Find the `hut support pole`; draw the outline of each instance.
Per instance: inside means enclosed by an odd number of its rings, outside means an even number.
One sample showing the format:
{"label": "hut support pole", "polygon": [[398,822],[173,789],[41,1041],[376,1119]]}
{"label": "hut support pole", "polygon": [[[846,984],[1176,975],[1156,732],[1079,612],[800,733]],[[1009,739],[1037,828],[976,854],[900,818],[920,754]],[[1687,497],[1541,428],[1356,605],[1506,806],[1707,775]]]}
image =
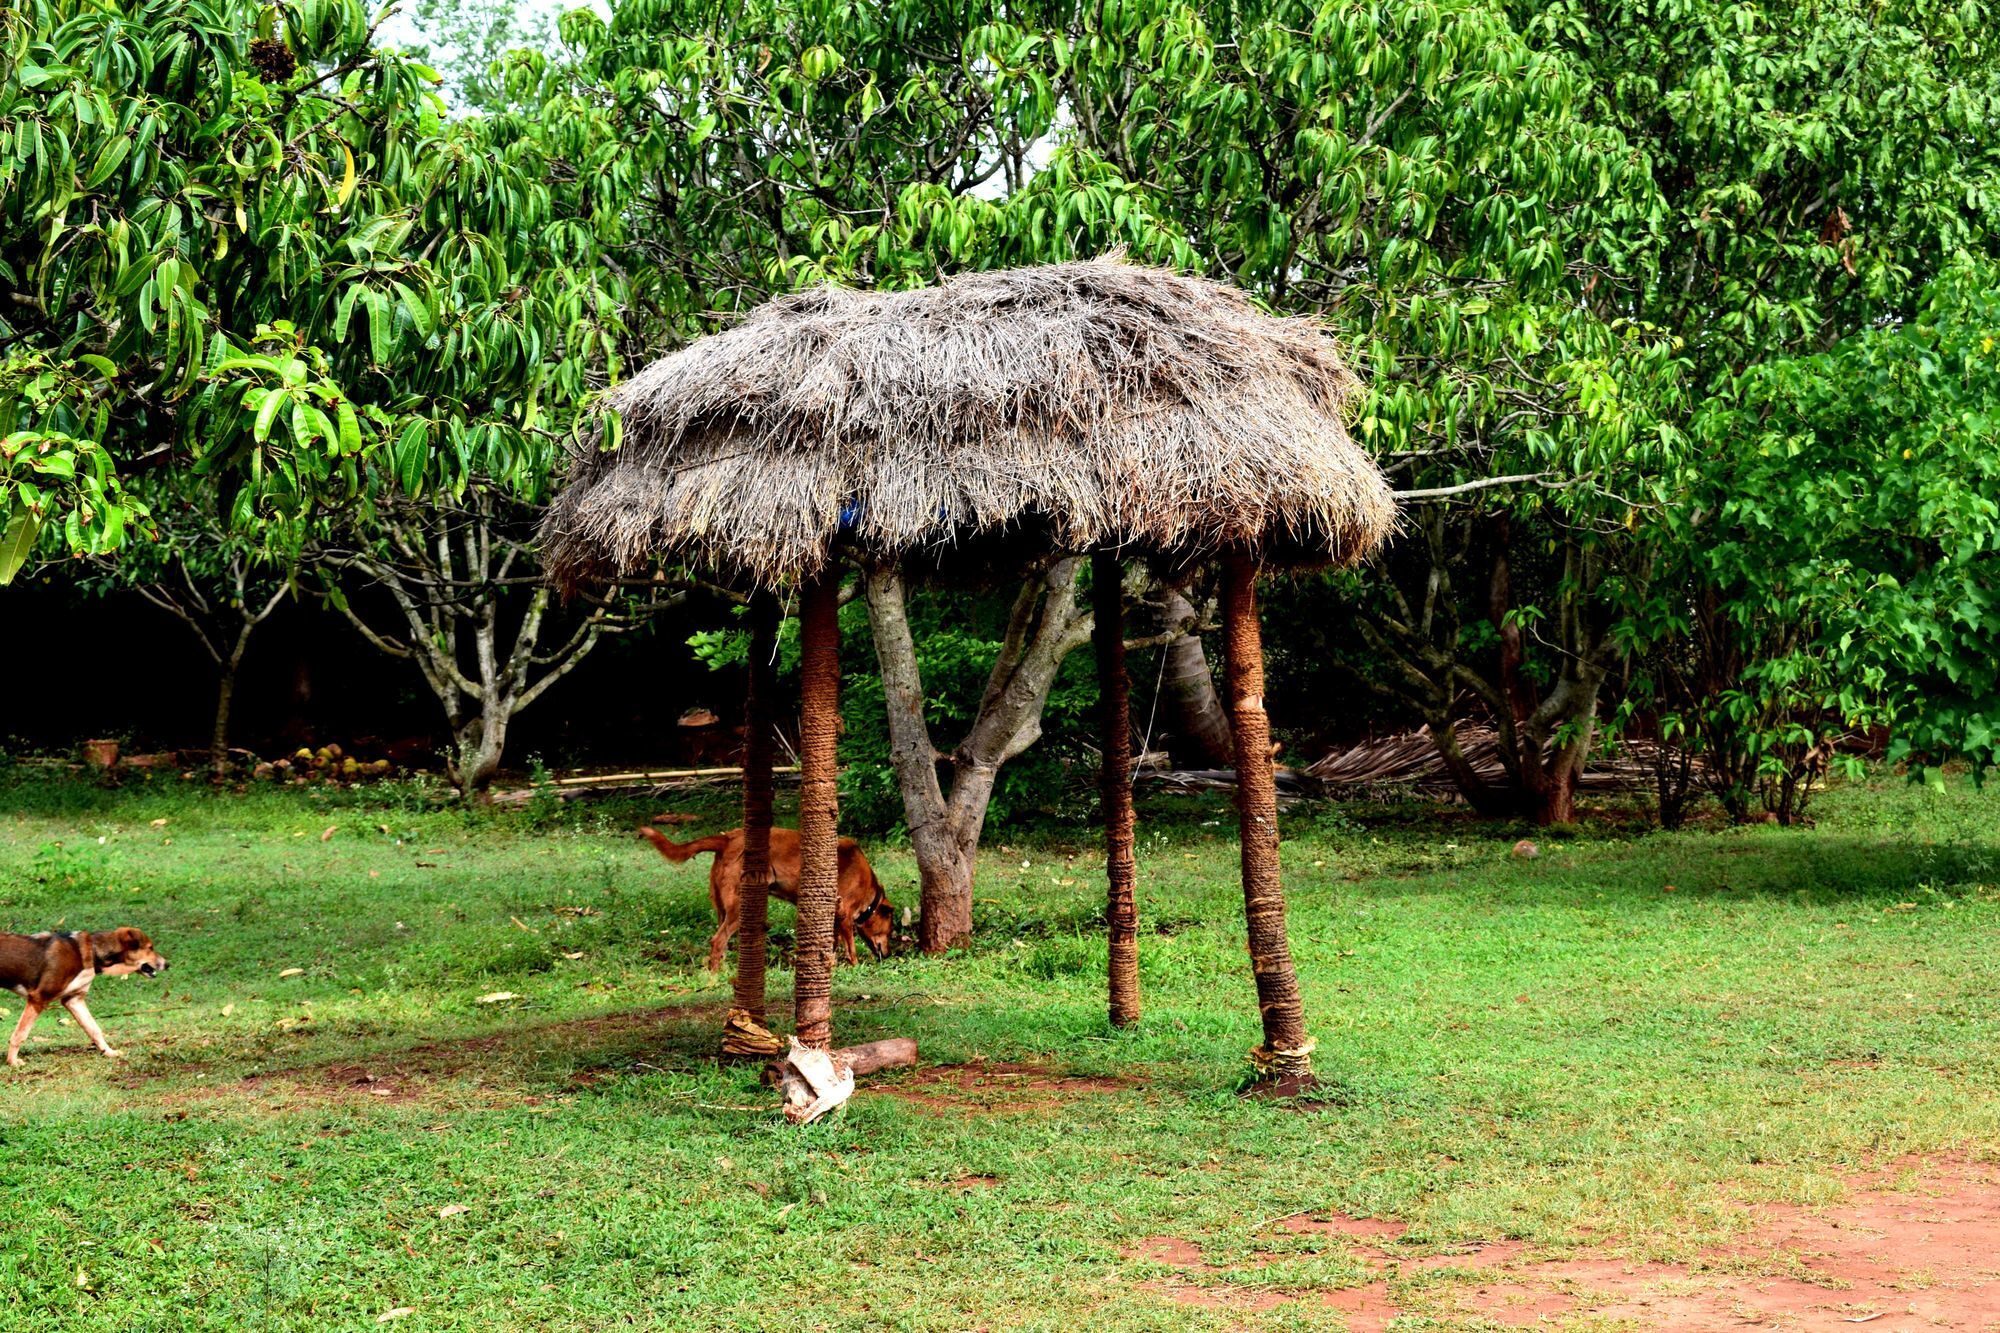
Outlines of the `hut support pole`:
{"label": "hut support pole", "polygon": [[1138,922],[1132,791],[1133,763],[1128,681],[1124,642],[1122,568],[1115,551],[1101,550],[1093,555],[1094,634],[1100,692],[1102,761],[1101,794],[1107,857],[1107,932],[1110,1023],[1117,1028],[1138,1023],[1141,1011],[1138,971]]}
{"label": "hut support pole", "polygon": [[777,1039],[765,1030],[770,829],[773,815],[773,697],[775,690],[775,659],[780,609],[774,594],[761,590],[753,593],[749,605],[750,636],[744,711],[743,795],[742,823],[744,840],[739,897],[739,925],[732,1011],[724,1028],[724,1054],[771,1057],[783,1051]]}
{"label": "hut support pole", "polygon": [[831,979],[834,956],[834,929],[838,882],[837,845],[837,740],[839,725],[838,600],[839,574],[836,568],[814,578],[801,590],[801,792],[799,821],[801,860],[798,888],[795,963],[795,1035],[803,1045],[828,1050],[832,1043]]}
{"label": "hut support pole", "polygon": [[1242,872],[1248,944],[1259,1000],[1264,1040],[1250,1055],[1260,1080],[1294,1082],[1310,1078],[1310,1055],[1314,1044],[1305,1032],[1300,993],[1288,941],[1280,871],[1275,778],[1268,719],[1264,705],[1264,676],[1256,592],[1257,562],[1248,552],[1233,550],[1224,556],[1224,601],[1227,683],[1236,760]]}

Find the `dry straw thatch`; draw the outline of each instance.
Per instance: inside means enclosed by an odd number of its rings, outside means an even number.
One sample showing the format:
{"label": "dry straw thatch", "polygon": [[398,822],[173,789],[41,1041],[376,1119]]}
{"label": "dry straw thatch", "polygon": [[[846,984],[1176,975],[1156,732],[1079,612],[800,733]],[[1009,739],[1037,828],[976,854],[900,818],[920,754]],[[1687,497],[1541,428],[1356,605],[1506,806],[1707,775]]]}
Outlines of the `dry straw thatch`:
{"label": "dry straw thatch", "polygon": [[1387,482],[1343,427],[1342,410],[1358,388],[1319,322],[1269,316],[1231,287],[1110,259],[960,276],[936,287],[905,291],[812,290],[772,300],[736,325],[661,359],[608,395],[624,424],[621,448],[582,456],[543,524],[544,560],[564,585],[635,571],[656,556],[682,560],[769,585],[817,573],[844,543],[871,555],[902,558],[1011,534],[1063,552],[1112,545],[1167,559],[1245,545],[1287,565],[1353,561],[1387,535],[1395,512]]}

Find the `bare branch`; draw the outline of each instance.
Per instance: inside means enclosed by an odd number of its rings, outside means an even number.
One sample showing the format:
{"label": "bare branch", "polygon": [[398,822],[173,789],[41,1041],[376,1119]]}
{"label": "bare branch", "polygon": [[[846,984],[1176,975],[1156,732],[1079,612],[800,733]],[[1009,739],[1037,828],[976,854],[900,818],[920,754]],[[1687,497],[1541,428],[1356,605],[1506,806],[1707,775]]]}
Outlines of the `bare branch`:
{"label": "bare branch", "polygon": [[1392,492],[1393,498],[1401,502],[1427,501],[1448,498],[1499,487],[1528,483],[1542,484],[1548,489],[1561,489],[1569,483],[1548,481],[1556,474],[1544,472],[1532,474],[1517,474],[1483,479],[1449,486],[1396,491]]}

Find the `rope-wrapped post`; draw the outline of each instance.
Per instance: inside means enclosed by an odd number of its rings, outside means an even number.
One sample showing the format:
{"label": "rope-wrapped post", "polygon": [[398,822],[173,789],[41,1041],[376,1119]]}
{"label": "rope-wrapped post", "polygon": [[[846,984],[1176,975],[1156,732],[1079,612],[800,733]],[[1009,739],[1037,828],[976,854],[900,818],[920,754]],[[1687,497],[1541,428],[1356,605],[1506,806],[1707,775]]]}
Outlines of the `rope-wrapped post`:
{"label": "rope-wrapped post", "polygon": [[739,925],[732,1009],[726,1020],[722,1046],[724,1054],[767,1058],[782,1053],[783,1043],[767,1029],[766,992],[770,829],[773,821],[773,727],[776,655],[780,610],[776,597],[767,590],[753,592],[748,606],[749,642],[744,711],[743,789],[742,822],[744,837],[739,896]]}
{"label": "rope-wrapped post", "polygon": [[1268,718],[1264,704],[1264,674],[1256,590],[1257,562],[1248,552],[1232,551],[1223,557],[1226,672],[1236,763],[1236,787],[1248,947],[1258,993],[1264,1040],[1250,1055],[1259,1080],[1310,1079],[1313,1042],[1305,1033],[1300,991],[1289,947],[1280,870],[1275,775]]}
{"label": "rope-wrapped post", "polygon": [[830,570],[810,580],[801,591],[801,791],[799,825],[801,861],[796,901],[797,921],[795,960],[795,1034],[804,1046],[825,1050],[832,1042],[831,985],[838,886],[837,833],[837,742],[839,727],[838,570]]}
{"label": "rope-wrapped post", "polygon": [[1101,798],[1107,861],[1107,941],[1109,1020],[1115,1028],[1137,1024],[1141,1011],[1138,965],[1138,921],[1132,792],[1133,760],[1129,705],[1129,683],[1125,655],[1121,564],[1114,551],[1101,550],[1093,554],[1094,635],[1100,696],[1100,725],[1102,749]]}

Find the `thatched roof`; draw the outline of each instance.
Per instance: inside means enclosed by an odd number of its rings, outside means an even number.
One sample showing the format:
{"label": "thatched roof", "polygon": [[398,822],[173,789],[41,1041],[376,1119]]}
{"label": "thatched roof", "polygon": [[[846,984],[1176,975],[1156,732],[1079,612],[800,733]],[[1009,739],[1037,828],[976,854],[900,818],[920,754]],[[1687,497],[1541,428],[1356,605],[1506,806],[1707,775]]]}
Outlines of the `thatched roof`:
{"label": "thatched roof", "polygon": [[622,447],[581,457],[542,526],[545,563],[564,585],[635,570],[661,555],[770,585],[820,570],[840,544],[896,558],[1013,533],[1066,552],[1108,544],[1175,559],[1246,543],[1279,563],[1348,562],[1369,551],[1389,530],[1395,513],[1387,482],[1343,427],[1342,410],[1358,388],[1319,322],[1265,315],[1235,288],[1110,259],[960,276],[933,288],[904,291],[811,290],[773,300],[735,325],[659,360],[608,395],[623,421]]}

